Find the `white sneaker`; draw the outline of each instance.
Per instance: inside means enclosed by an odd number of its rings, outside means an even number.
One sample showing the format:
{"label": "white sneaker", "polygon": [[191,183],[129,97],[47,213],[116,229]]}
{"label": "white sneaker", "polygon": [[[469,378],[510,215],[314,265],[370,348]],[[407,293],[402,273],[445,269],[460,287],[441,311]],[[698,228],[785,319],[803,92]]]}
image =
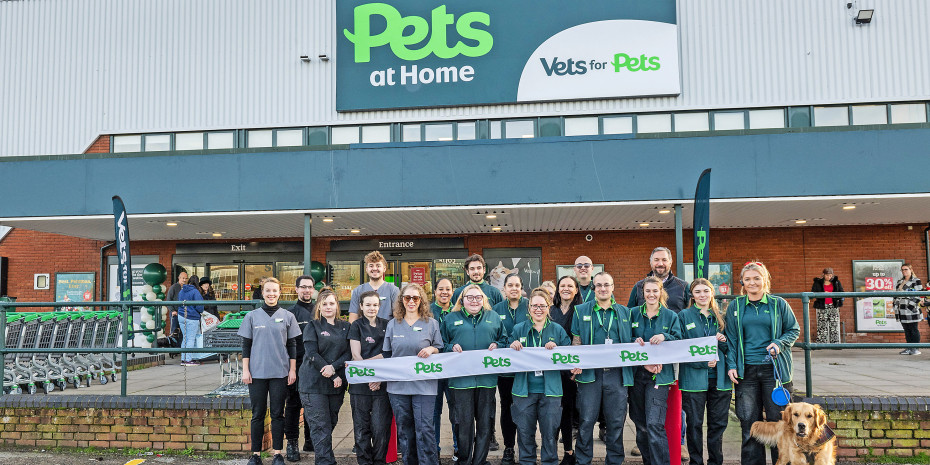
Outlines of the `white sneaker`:
{"label": "white sneaker", "polygon": [[922,353],[917,349],[910,349],[910,355],[919,355]]}

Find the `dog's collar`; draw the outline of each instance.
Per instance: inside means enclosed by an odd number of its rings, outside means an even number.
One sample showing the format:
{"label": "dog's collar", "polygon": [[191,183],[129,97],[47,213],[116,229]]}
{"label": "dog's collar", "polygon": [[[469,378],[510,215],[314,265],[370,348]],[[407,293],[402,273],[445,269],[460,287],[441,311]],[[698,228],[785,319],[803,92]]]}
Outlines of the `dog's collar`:
{"label": "dog's collar", "polygon": [[[835,434],[831,428],[825,424],[821,435],[816,442],[809,447],[810,449],[814,449],[824,444],[834,438]],[[809,465],[813,465],[816,457],[816,453],[812,451],[808,451],[807,448],[798,443],[795,437],[795,444],[798,449],[802,451]]]}

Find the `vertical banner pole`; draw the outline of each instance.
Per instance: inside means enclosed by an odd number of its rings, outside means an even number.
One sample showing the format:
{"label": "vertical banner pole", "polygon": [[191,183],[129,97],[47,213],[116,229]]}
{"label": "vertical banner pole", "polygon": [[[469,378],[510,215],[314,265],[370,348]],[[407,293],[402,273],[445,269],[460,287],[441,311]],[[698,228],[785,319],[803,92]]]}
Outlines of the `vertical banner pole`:
{"label": "vertical banner pole", "polygon": [[710,228],[709,211],[710,177],[711,169],[708,168],[703,171],[699,178],[697,185],[695,194],[693,220],[694,247],[693,256],[693,277],[709,279],[709,232]]}
{"label": "vertical banner pole", "polygon": [[684,279],[684,265],[683,242],[682,210],[682,204],[674,204],[675,226],[675,250],[676,274],[679,278]]}

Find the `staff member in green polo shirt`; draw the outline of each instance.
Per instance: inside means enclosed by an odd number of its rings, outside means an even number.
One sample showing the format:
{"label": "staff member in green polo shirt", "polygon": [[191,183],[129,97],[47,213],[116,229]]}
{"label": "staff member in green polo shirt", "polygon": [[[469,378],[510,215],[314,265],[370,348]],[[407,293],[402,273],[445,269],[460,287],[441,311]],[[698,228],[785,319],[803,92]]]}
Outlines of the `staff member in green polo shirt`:
{"label": "staff member in green polo shirt", "polygon": [[[675,374],[673,364],[637,366],[634,371],[634,382],[630,394],[630,416],[636,426],[636,442],[641,452],[644,465],[663,465],[669,463],[669,451],[665,426],[669,385],[675,382]],[[632,335],[641,346],[647,343],[655,345],[681,338],[677,314],[665,306],[668,295],[664,290],[662,281],[653,275],[644,279],[643,290],[645,303],[638,307],[631,309]]]}
{"label": "staff member in green polo shirt", "polygon": [[[633,372],[631,367],[595,369],[572,369],[578,383],[577,404],[580,419],[575,456],[577,465],[590,465],[593,457],[593,427],[602,408],[606,425],[605,440],[606,452],[605,465],[621,465],[624,459],[622,432],[627,412],[628,386],[633,385]],[[595,300],[576,306],[572,321],[573,345],[594,345],[632,342],[632,332],[629,309],[615,302],[613,295],[614,286],[612,276],[604,271],[594,275],[593,282],[596,296]]]}
{"label": "staff member in green polo shirt", "polygon": [[486,263],[482,256],[478,254],[474,254],[466,258],[464,265],[465,270],[470,282],[456,289],[452,297],[452,302],[457,303],[461,294],[466,287],[470,285],[478,285],[488,299],[488,305],[492,307],[503,300],[503,296],[499,290],[484,279],[486,271]]}
{"label": "staff member in green polo shirt", "polygon": [[575,260],[574,269],[574,274],[579,286],[578,291],[581,298],[582,302],[588,302],[595,299],[595,294],[592,282],[593,262],[588,256],[580,256]]}
{"label": "staff member in green polo shirt", "polygon": [[[557,433],[561,417],[561,406],[562,388],[560,370],[523,372],[515,374],[512,392],[513,396],[512,415],[517,424],[520,459],[520,465],[536,465],[536,426],[538,422],[541,438],[541,465],[556,465],[558,461]],[[510,337],[511,348],[518,351],[525,347],[543,347],[548,350],[552,350],[557,346],[571,344],[567,334],[559,324],[552,323],[548,318],[549,310],[552,305],[551,297],[546,290],[537,288],[530,293],[530,321],[524,321],[515,325]]]}
{"label": "staff member in green polo shirt", "polygon": [[[454,407],[455,418],[458,423],[458,464],[463,465],[486,465],[490,442],[492,415],[495,409],[495,391],[498,376],[494,374],[457,377],[449,379],[449,385]],[[441,328],[442,338],[445,343],[445,351],[460,353],[467,350],[486,350],[491,351],[505,344],[507,339],[499,315],[491,309],[487,297],[478,284],[468,284],[461,292],[452,312],[445,317]],[[492,353],[488,351],[489,357],[493,357]]]}
{"label": "staff member in green polo shirt", "polygon": [[[436,399],[434,414],[434,427],[437,446],[437,450],[439,449],[440,437],[440,423],[442,411],[442,402],[444,394],[448,403],[450,424],[452,425],[453,437],[453,457],[458,449],[457,437],[456,433],[458,428],[452,413],[452,402],[447,378],[438,379],[438,389]],[[448,313],[451,312],[453,306],[451,300],[453,292],[453,286],[451,280],[442,277],[436,284],[434,293],[437,299],[430,306],[431,313],[441,328],[443,320]]]}
{"label": "staff member in green polo shirt", "polygon": [[[707,435],[708,465],[721,465],[723,461],[722,442],[723,434],[727,426],[730,401],[732,397],[732,383],[726,375],[723,368],[724,364],[717,361],[683,363],[679,364],[679,383],[683,401],[683,409],[687,415],[686,429],[687,443],[690,465],[703,465],[703,422],[706,410],[707,422]],[[682,339],[686,339],[716,336],[718,358],[725,360],[727,349],[726,338],[724,334],[725,323],[714,297],[713,284],[705,278],[697,278],[690,284],[690,292],[692,305],[678,314]]]}
{"label": "staff member in green polo shirt", "polygon": [[[776,357],[779,373],[785,388],[791,391],[792,367],[792,358],[790,350],[800,333],[799,326],[792,310],[785,300],[770,294],[771,278],[765,266],[758,261],[745,264],[740,274],[744,294],[729,303],[725,320],[725,334],[728,346],[727,361],[728,376],[735,385],[736,398],[735,409],[741,425],[742,435],[741,462],[748,464],[765,463],[764,445],[750,436],[751,425],[757,421],[779,421],[784,407],[773,403],[772,392],[775,387],[774,370],[772,363],[764,358],[768,355]],[[776,463],[778,458],[777,447],[771,447],[772,463]]]}
{"label": "staff member in green polo shirt", "polygon": [[[504,282],[504,288],[505,300],[493,306],[493,310],[499,315],[504,327],[505,335],[509,337],[515,325],[528,320],[529,316],[528,309],[529,300],[523,296],[523,289],[522,280],[517,272],[506,275]],[[500,424],[505,448],[500,465],[513,465],[515,457],[514,450],[516,440],[517,428],[511,415],[512,395],[514,380],[514,374],[505,374],[498,377],[498,389],[500,396]]]}

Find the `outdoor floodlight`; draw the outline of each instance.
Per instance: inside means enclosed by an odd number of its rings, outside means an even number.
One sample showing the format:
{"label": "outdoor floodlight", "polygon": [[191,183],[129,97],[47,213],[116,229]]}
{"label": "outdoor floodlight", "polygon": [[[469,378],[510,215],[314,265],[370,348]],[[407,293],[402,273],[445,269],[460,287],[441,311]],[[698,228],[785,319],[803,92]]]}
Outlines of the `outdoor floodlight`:
{"label": "outdoor floodlight", "polygon": [[857,15],[855,19],[855,24],[867,24],[871,22],[874,13],[874,9],[862,9],[864,10],[859,10]]}

